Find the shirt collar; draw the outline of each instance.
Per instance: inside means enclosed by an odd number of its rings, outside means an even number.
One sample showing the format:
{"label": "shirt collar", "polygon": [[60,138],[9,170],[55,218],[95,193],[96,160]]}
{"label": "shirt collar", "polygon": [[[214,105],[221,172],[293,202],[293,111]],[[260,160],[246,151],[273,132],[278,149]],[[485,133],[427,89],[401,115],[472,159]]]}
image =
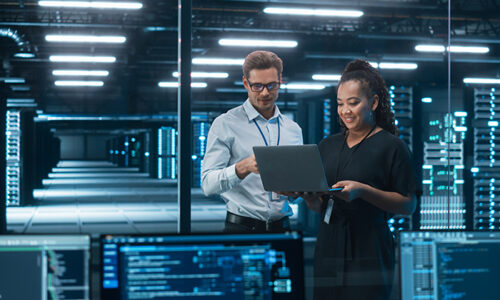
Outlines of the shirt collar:
{"label": "shirt collar", "polygon": [[[248,99],[244,102],[243,107],[243,108],[248,117],[249,121],[252,121],[260,116],[261,117],[265,119],[253,106],[252,104],[251,104],[249,99]],[[275,105],[274,115],[268,120],[271,120],[277,118],[281,116],[281,113],[277,105]]]}

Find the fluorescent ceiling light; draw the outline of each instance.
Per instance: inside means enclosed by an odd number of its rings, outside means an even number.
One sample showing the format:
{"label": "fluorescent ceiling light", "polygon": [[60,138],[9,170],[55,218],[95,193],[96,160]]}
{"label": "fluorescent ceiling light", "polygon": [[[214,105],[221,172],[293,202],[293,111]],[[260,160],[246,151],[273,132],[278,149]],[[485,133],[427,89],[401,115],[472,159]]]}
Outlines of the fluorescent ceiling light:
{"label": "fluorescent ceiling light", "polygon": [[[479,46],[450,46],[450,52],[455,53],[472,53],[481,54],[488,53],[489,51],[489,47]],[[438,52],[442,53],[445,52],[445,46],[439,45],[431,45],[421,44],[423,45],[419,45],[415,46],[415,50],[421,52]]]}
{"label": "fluorescent ceiling light", "polygon": [[415,48],[416,51],[423,52],[443,52],[445,51],[445,47],[441,45],[416,45]]}
{"label": "fluorescent ceiling light", "polygon": [[491,127],[498,127],[499,123],[498,121],[488,121],[488,126]]}
{"label": "fluorescent ceiling light", "polygon": [[105,70],[53,70],[51,75],[58,76],[87,76],[100,77],[104,77],[109,75],[109,72]]}
{"label": "fluorescent ceiling light", "polygon": [[10,87],[12,91],[30,91],[30,86],[25,86],[27,85],[22,86],[12,85]]}
{"label": "fluorescent ceiling light", "polygon": [[217,87],[216,92],[225,93],[247,93],[247,90],[243,88],[218,88]]}
{"label": "fluorescent ceiling light", "polygon": [[381,69],[397,69],[412,70],[417,69],[418,65],[415,63],[397,63],[381,62],[378,67]]}
{"label": "fluorescent ceiling light", "polygon": [[481,54],[488,53],[489,51],[489,47],[471,46],[450,46],[450,48],[451,52],[458,53],[474,53]]}
{"label": "fluorescent ceiling light", "polygon": [[[229,74],[225,72],[192,72],[191,75],[191,77],[196,78],[228,78]],[[172,76],[178,78],[179,74],[177,71],[172,73]]]}
{"label": "fluorescent ceiling light", "polygon": [[298,15],[309,16],[323,16],[346,17],[360,17],[364,14],[362,11],[354,10],[345,10],[323,9],[309,9],[295,8],[273,7],[268,7],[263,10],[264,13],[273,14]]}
{"label": "fluorescent ceiling light", "polygon": [[17,58],[33,58],[36,56],[32,53],[26,52],[17,52],[19,53],[15,53],[13,56]]}
{"label": "fluorescent ceiling light", "polygon": [[60,7],[83,8],[89,8],[112,9],[141,9],[143,6],[143,4],[138,2],[115,2],[107,1],[109,2],[93,1],[38,1],[39,6],[54,7]]}
{"label": "fluorescent ceiling light", "polygon": [[494,78],[464,78],[463,81],[464,83],[481,84],[500,84],[500,79]]}
{"label": "fluorescent ceiling light", "polygon": [[235,59],[215,58],[194,58],[193,60],[192,58],[192,63],[198,65],[243,65],[244,61],[244,59]]}
{"label": "fluorescent ceiling light", "polygon": [[458,111],[454,112],[455,117],[467,117],[467,112],[465,111]]}
{"label": "fluorescent ceiling light", "polygon": [[325,88],[325,85],[321,84],[311,83],[291,83],[287,84],[281,84],[280,88],[283,89],[302,90],[321,90]]}
{"label": "fluorescent ceiling light", "polygon": [[8,98],[7,101],[9,103],[31,103],[35,102],[35,99],[31,98]]}
{"label": "fluorescent ceiling light", "polygon": [[62,80],[58,81],[55,81],[55,85],[58,86],[86,86],[97,87],[101,87],[104,85],[103,81],[69,81]]}
{"label": "fluorescent ceiling light", "polygon": [[4,81],[4,83],[9,84],[21,84],[25,83],[25,79],[24,78],[6,77],[2,77],[1,79],[0,77],[0,81]]}
{"label": "fluorescent ceiling light", "polygon": [[122,36],[106,36],[84,35],[46,35],[45,40],[49,42],[64,42],[87,43],[123,43],[126,41],[126,37]]}
{"label": "fluorescent ceiling light", "polygon": [[313,76],[312,74],[312,79],[315,80],[320,80],[335,81],[339,81],[341,77],[341,75],[337,74],[314,74]]}
{"label": "fluorescent ceiling light", "polygon": [[[158,85],[160,87],[171,88],[175,88],[179,87],[179,83],[177,82],[159,82]],[[207,83],[203,82],[192,82],[191,85],[192,88],[205,88],[207,87]]]}
{"label": "fluorescent ceiling light", "polygon": [[75,55],[51,55],[49,58],[50,61],[55,62],[83,62],[108,63],[114,63],[117,59],[113,56],[95,56]]}
{"label": "fluorescent ceiling light", "polygon": [[421,102],[426,103],[432,103],[432,98],[430,97],[423,97],[425,98],[421,98]]}
{"label": "fluorescent ceiling light", "polygon": [[297,41],[285,40],[270,40],[248,39],[220,39],[219,44],[223,46],[232,46],[249,47],[247,46],[254,47],[274,47],[293,48],[298,45]]}

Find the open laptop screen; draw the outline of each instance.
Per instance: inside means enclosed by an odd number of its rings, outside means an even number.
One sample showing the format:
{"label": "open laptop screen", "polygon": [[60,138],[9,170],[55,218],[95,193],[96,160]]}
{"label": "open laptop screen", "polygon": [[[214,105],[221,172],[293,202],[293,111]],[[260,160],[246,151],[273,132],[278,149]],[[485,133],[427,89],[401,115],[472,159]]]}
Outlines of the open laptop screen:
{"label": "open laptop screen", "polygon": [[127,235],[102,237],[102,264],[101,299],[184,299],[188,298],[233,299],[304,299],[302,236],[296,232],[281,234],[229,234],[177,235],[163,236],[151,235],[147,236]]}

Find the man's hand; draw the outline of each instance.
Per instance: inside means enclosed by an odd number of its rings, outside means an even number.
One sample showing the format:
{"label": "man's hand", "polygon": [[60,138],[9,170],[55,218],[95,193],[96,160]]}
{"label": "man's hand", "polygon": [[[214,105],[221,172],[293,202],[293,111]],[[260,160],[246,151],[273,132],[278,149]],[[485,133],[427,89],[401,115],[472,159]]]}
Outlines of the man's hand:
{"label": "man's hand", "polygon": [[249,175],[251,173],[259,173],[258,166],[255,157],[256,156],[252,154],[252,155],[238,162],[235,166],[236,174],[238,178],[243,179]]}

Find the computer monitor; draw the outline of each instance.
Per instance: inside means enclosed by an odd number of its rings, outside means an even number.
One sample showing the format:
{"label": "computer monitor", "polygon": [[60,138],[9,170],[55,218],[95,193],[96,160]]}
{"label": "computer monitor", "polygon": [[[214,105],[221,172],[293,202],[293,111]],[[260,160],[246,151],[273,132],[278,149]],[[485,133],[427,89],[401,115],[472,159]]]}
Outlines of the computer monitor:
{"label": "computer monitor", "polygon": [[85,235],[0,235],[0,299],[46,300],[51,299],[90,299],[89,269],[90,261],[90,237]]}
{"label": "computer monitor", "polygon": [[101,236],[101,268],[102,272],[101,289],[101,299],[189,299],[193,298],[206,299],[304,299],[304,282],[302,236],[297,232],[279,234],[221,234],[175,235],[160,236],[156,235],[139,236],[135,235]]}
{"label": "computer monitor", "polygon": [[498,283],[500,276],[500,232],[401,232],[400,237],[401,281],[402,300],[425,299],[498,299],[499,295]]}

